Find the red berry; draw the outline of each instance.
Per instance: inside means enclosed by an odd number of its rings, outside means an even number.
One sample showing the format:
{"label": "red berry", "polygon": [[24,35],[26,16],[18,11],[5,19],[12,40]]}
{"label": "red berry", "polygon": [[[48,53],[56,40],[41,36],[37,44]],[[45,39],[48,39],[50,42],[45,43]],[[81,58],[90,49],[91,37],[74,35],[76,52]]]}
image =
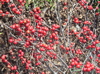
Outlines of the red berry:
{"label": "red berry", "polygon": [[2,9],[1,11],[0,9],[0,13],[3,13]]}
{"label": "red berry", "polygon": [[90,4],[87,8],[90,10],[93,10],[92,4],[91,6]]}

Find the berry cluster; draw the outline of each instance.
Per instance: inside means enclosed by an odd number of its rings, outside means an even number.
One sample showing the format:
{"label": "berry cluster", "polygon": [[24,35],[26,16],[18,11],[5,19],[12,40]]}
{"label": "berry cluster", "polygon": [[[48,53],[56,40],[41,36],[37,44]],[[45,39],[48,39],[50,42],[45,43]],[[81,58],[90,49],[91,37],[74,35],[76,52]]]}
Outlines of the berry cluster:
{"label": "berry cluster", "polygon": [[[98,23],[99,15],[100,13],[98,12],[100,1],[97,1],[97,6],[94,6],[89,2],[85,0],[78,0],[74,2],[67,1],[65,2],[62,1],[57,3],[57,6],[55,3],[54,7],[47,7],[47,9],[40,9],[43,7],[35,7],[30,6],[31,4],[27,5],[30,7],[26,10],[25,4],[27,3],[26,0],[15,0],[17,1],[11,0],[0,0],[0,2],[5,8],[4,10],[3,7],[0,11],[0,19],[2,18],[1,22],[6,31],[7,37],[5,41],[5,42],[9,41],[7,46],[6,44],[4,50],[0,50],[0,65],[2,65],[0,68],[1,70],[2,66],[4,66],[2,72],[9,71],[8,73],[11,74],[60,74],[60,72],[64,74],[69,72],[69,73],[73,74],[72,70],[73,71],[77,73],[81,73],[91,72],[100,73],[100,47],[99,22]],[[50,11],[53,9],[55,11]],[[0,32],[0,36],[1,38],[1,34]],[[46,13],[42,13],[45,12],[46,10]]]}
{"label": "berry cluster", "polygon": [[77,68],[81,68],[82,64],[82,62],[80,62],[79,58],[75,58],[71,59],[71,61],[69,67],[70,68],[76,67]]}
{"label": "berry cluster", "polygon": [[94,69],[94,65],[89,62],[85,62],[87,63],[84,65],[83,71],[88,72],[89,72]]}

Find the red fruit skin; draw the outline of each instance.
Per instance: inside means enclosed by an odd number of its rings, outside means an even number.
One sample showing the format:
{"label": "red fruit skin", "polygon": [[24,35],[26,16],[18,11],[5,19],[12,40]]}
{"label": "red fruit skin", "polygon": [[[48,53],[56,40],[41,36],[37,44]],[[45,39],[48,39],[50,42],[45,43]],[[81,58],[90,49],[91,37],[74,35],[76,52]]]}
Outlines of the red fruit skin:
{"label": "red fruit skin", "polygon": [[47,74],[44,72],[40,73],[43,74]]}
{"label": "red fruit skin", "polygon": [[75,62],[72,62],[71,65],[74,66],[75,64]]}
{"label": "red fruit skin", "polygon": [[0,9],[0,14],[3,13],[2,9],[1,11]]}
{"label": "red fruit skin", "polygon": [[76,64],[76,68],[80,68],[81,66],[79,63],[77,66]]}
{"label": "red fruit skin", "polygon": [[83,71],[86,72],[87,70],[87,68],[83,68]]}
{"label": "red fruit skin", "polygon": [[93,9],[92,5],[91,5],[87,7],[87,9],[92,10],[93,10]]}
{"label": "red fruit skin", "polygon": [[90,72],[91,70],[91,68],[87,68],[87,71]]}
{"label": "red fruit skin", "polygon": [[99,5],[100,3],[100,1],[96,1],[98,2]]}

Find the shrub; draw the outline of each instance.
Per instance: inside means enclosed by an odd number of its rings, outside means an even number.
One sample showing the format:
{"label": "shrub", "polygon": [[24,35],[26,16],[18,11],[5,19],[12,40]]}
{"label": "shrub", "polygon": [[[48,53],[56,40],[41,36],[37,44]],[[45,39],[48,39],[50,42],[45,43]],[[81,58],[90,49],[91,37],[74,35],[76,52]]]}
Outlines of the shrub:
{"label": "shrub", "polygon": [[3,36],[0,36],[4,43],[0,43],[4,45],[2,50],[0,50],[0,64],[1,74],[30,74],[75,74],[82,74],[87,72],[88,73],[100,73],[100,61],[99,56],[100,58],[100,51],[99,53],[100,47],[100,24],[99,20],[100,12],[99,13],[100,6],[99,8],[100,1],[94,1],[96,2],[91,1],[81,0],[73,1],[75,0],[69,1],[58,1],[46,0],[48,1],[43,0],[44,5],[40,4],[40,6],[39,7],[40,0],[35,1],[15,0],[0,0],[1,6],[0,15],[1,19],[1,23],[0,24],[3,31],[1,34]]}

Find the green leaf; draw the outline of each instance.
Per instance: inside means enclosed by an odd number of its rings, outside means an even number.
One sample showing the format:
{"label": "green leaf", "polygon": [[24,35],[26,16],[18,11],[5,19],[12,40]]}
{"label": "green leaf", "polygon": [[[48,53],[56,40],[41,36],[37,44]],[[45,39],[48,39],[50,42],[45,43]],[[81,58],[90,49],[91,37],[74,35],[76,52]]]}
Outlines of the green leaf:
{"label": "green leaf", "polygon": [[72,70],[75,71],[81,71],[83,69],[78,69],[76,70]]}
{"label": "green leaf", "polygon": [[98,9],[98,12],[100,12],[100,9]]}
{"label": "green leaf", "polygon": [[48,0],[46,1],[51,2],[53,0]]}
{"label": "green leaf", "polygon": [[100,0],[96,0],[96,1],[100,1]]}
{"label": "green leaf", "polygon": [[29,0],[26,0],[26,4],[25,5],[26,9],[28,9],[28,4],[29,6],[28,1]]}
{"label": "green leaf", "polygon": [[4,33],[0,33],[0,35],[2,34]]}
{"label": "green leaf", "polygon": [[28,9],[28,4],[25,4],[26,9]]}
{"label": "green leaf", "polygon": [[100,47],[100,43],[99,43],[95,45],[98,47]]}

